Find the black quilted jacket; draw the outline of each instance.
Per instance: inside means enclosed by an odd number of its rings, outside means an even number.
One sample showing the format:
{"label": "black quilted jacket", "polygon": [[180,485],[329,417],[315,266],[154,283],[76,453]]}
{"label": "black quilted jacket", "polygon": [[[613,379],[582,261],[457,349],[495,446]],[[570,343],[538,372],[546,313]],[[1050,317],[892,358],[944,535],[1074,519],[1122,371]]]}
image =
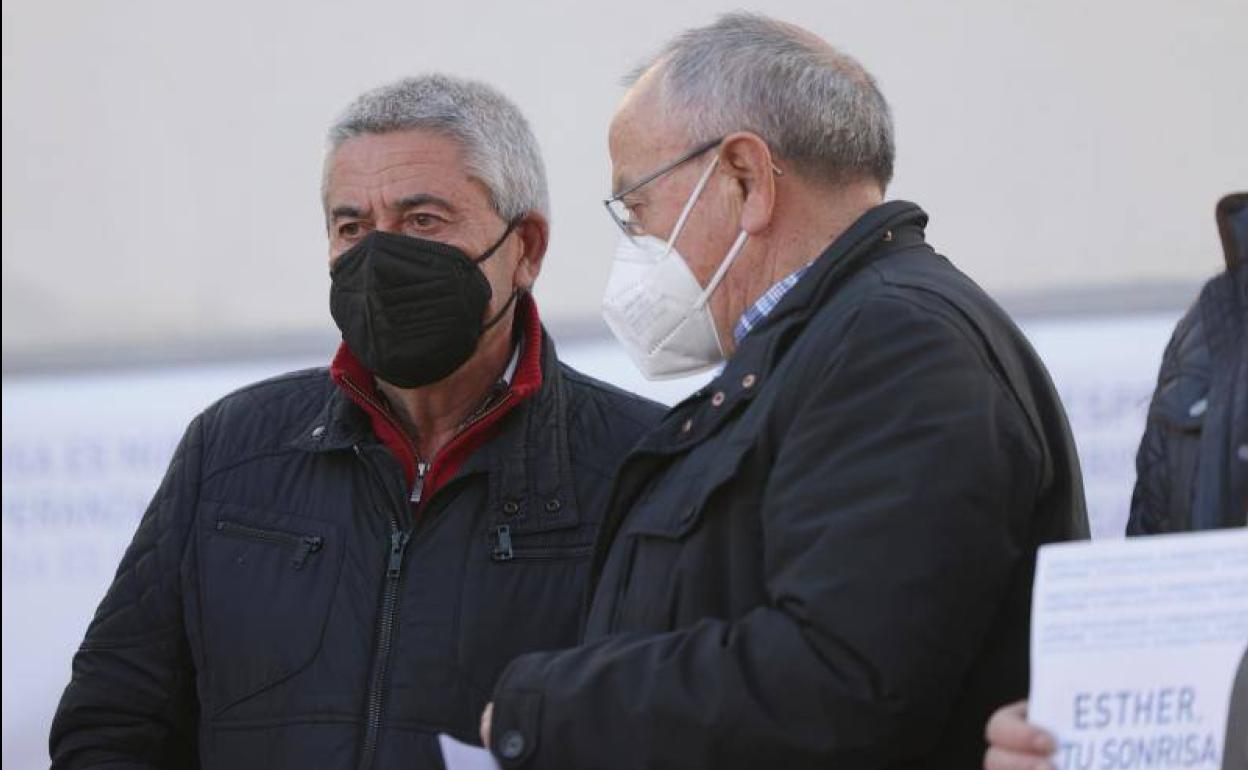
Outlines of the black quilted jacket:
{"label": "black quilted jacket", "polygon": [[1165,351],[1144,434],[1137,456],[1137,479],[1127,531],[1131,535],[1184,531],[1244,525],[1248,514],[1248,260],[1216,277],[1205,286],[1199,298],[1178,325]]}
{"label": "black quilted jacket", "polygon": [[209,408],[192,422],[85,637],[52,727],[53,768],[441,768],[435,734],[444,731],[475,742],[479,717],[501,668],[519,653],[570,645],[578,639],[588,559],[609,480],[619,460],[661,413],[659,408],[559,365],[547,338],[541,391],[503,418],[500,431],[428,502],[418,525],[412,526],[401,466],[372,433],[367,416],[335,387],[325,369],[295,373],[245,388]]}

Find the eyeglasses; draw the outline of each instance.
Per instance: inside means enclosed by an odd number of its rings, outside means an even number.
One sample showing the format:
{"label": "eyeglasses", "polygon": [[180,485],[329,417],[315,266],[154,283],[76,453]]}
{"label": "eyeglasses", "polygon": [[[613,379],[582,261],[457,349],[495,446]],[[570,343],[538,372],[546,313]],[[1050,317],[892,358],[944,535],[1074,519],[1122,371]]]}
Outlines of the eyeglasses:
{"label": "eyeglasses", "polygon": [[720,137],[695,147],[685,154],[643,178],[626,189],[603,201],[605,207],[613,220],[627,236],[636,237],[643,233],[639,223],[633,220],[628,206],[624,203],[623,198],[635,192],[641,188],[720,144],[725,137]]}

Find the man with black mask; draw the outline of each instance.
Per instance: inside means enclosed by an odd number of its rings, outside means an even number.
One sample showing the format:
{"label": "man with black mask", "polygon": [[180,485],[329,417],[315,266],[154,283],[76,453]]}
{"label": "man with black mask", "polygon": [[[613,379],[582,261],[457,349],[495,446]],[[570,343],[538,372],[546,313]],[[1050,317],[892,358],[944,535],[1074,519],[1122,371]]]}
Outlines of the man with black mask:
{"label": "man with black mask", "polygon": [[477,719],[502,667],[519,654],[576,642],[584,581],[607,481],[617,462],[659,415],[658,407],[583,376],[560,364],[530,296],[548,241],[548,205],[542,160],[529,127],[514,105],[485,85],[438,76],[405,80],[361,96],[332,127],[323,190],[329,240],[332,313],[344,340],[330,368],[297,372],[245,388],[214,404],[192,422],[85,637],[51,731],[54,768],[440,768],[437,732],[475,741]]}

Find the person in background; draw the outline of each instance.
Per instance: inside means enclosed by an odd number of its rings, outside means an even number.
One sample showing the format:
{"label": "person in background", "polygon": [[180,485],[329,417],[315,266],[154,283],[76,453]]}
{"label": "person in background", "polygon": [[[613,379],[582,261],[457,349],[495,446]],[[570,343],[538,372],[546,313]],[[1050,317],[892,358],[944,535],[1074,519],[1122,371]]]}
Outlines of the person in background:
{"label": "person in background", "polygon": [[[1206,283],[1197,300],[1179,322],[1165,351],[1137,458],[1137,477],[1127,529],[1129,536],[1244,526],[1248,517],[1248,191],[1222,197],[1215,210],[1227,269]],[[984,759],[985,770],[1051,770],[1048,758],[1057,748],[1052,736],[1026,721],[1026,702],[1017,702],[997,711],[986,726],[990,747]],[[1241,686],[1238,719],[1248,710]]]}
{"label": "person in background", "polygon": [[1157,384],[1149,410],[1145,432],[1137,454],[1137,477],[1127,529],[1128,536],[1244,526],[1248,517],[1248,192],[1225,196],[1215,209],[1227,268],[1205,285],[1196,302],[1180,321],[1164,353]]}
{"label": "person in background", "polygon": [[698,768],[974,767],[984,756],[983,725],[993,709],[1026,693],[1030,594],[1038,545],[1088,536],[1080,472],[1066,417],[1042,363],[1004,311],[925,241],[926,213],[913,203],[883,201],[894,163],[892,117],[875,81],[859,64],[807,30],[752,14],[733,14],[679,36],[637,72],[610,128],[614,190],[607,204],[623,234],[603,308],[608,323],[646,376],[665,377],[724,365],[712,382],[671,410],[629,456],[617,475],[593,563],[593,599],[582,646],[520,656],[504,670],[482,723],[484,740],[506,768]]}
{"label": "person in background", "polygon": [[531,296],[550,236],[545,172],[537,143],[520,111],[496,90],[479,83],[431,74],[400,81],[360,96],[330,129],[323,187],[331,281],[330,311],[344,339],[330,366],[281,376],[228,395],[193,420],[86,634],[51,729],[53,768],[441,769],[437,732],[475,741],[479,715],[502,667],[519,653],[571,645],[578,637],[589,555],[612,470],[662,410],[561,364]]}

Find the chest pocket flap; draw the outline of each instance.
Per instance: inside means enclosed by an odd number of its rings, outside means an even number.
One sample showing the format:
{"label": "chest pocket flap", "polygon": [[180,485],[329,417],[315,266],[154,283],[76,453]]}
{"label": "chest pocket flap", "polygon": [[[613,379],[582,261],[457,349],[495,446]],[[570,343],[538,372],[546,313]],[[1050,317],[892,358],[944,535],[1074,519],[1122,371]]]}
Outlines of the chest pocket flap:
{"label": "chest pocket flap", "polygon": [[634,508],[625,530],[629,535],[677,540],[683,539],[696,529],[709,512],[708,503],[715,493],[736,476],[751,456],[754,445],[753,437],[736,435],[723,442],[711,441],[701,444],[679,459],[659,477]]}

